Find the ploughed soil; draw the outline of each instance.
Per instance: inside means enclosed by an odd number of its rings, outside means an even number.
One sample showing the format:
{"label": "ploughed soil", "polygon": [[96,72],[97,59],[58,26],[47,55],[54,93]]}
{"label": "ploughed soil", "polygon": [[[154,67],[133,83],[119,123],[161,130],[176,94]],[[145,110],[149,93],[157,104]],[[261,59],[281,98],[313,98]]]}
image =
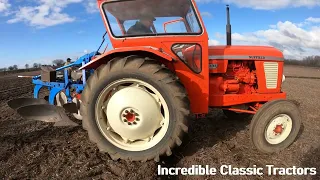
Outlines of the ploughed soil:
{"label": "ploughed soil", "polygon": [[[6,102],[11,99],[22,97],[32,97],[32,91],[31,80],[18,78],[16,74],[0,77],[0,179],[140,179],[261,179],[319,179],[320,157],[320,80],[312,77],[320,77],[320,70],[316,68],[311,68],[292,66],[285,66],[285,75],[289,75],[284,84],[283,88],[288,94],[288,99],[294,100],[299,103],[303,118],[303,128],[296,142],[284,151],[274,154],[264,154],[257,152],[250,142],[249,131],[250,118],[242,120],[229,119],[224,116],[221,110],[211,109],[207,117],[198,119],[192,118],[188,136],[184,140],[182,146],[174,150],[172,156],[162,158],[159,163],[149,161],[144,163],[138,162],[112,161],[108,155],[100,153],[96,146],[89,141],[87,134],[81,126],[58,128],[46,123],[24,120],[13,110],[8,107]],[[296,166],[305,168],[310,167],[316,167],[318,172],[316,176],[223,176],[219,173],[214,176],[157,176],[157,165],[164,167],[190,167],[194,165],[207,165],[219,169],[223,165],[230,165],[234,167],[251,167],[255,165],[267,169],[264,165],[272,165],[285,168]],[[27,74],[34,75],[32,72]]]}

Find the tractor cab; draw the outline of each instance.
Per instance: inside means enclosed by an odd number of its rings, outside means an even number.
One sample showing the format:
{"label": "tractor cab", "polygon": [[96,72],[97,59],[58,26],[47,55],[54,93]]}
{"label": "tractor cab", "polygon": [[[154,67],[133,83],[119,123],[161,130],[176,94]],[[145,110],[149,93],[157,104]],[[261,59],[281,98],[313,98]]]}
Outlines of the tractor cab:
{"label": "tractor cab", "polygon": [[[202,32],[201,27],[193,5],[190,0],[179,0],[175,1],[167,0],[160,0],[153,1],[143,0],[137,0],[133,1],[115,1],[102,3],[102,7],[111,33],[115,38],[138,36],[148,36],[171,35],[198,35]],[[135,31],[130,31],[130,28],[139,26],[142,26]]]}
{"label": "tractor cab", "polygon": [[[153,1],[143,0],[136,0],[132,1],[107,1],[101,2],[102,12],[105,18],[108,29],[110,33],[110,38],[113,44],[117,48],[128,46],[134,47],[139,46],[151,46],[155,48],[162,49],[165,53],[170,54],[173,58],[180,59],[190,67],[190,70],[196,73],[201,73],[202,49],[201,47],[205,47],[208,45],[199,43],[204,39],[208,40],[205,30],[201,24],[201,20],[194,5],[191,0],[178,0],[174,1],[170,0],[157,0]],[[178,43],[183,41],[187,41],[190,43]],[[118,45],[119,39],[121,39],[121,44]],[[141,40],[137,42],[141,37]]]}

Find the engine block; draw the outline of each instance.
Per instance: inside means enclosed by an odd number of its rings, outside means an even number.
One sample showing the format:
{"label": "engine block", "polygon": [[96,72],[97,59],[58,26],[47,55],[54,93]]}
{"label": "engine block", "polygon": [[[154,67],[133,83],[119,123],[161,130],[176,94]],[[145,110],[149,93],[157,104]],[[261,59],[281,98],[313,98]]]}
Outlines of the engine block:
{"label": "engine block", "polygon": [[249,94],[256,93],[257,86],[257,82],[256,71],[253,61],[229,61],[227,68],[227,72],[223,74],[219,74],[211,75],[210,79],[210,83],[217,84],[213,86],[211,85],[210,84],[210,88],[218,88],[214,90],[214,91],[219,94]]}

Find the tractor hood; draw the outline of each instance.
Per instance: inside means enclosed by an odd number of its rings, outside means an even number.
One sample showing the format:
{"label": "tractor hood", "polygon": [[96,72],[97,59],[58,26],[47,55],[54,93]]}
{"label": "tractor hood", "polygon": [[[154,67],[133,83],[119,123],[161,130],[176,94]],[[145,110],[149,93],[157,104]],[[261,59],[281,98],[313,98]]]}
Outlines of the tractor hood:
{"label": "tractor hood", "polygon": [[209,59],[227,59],[256,60],[269,60],[282,61],[284,60],[283,53],[279,50],[273,47],[265,46],[237,46],[231,45],[233,46],[210,46],[209,49]]}

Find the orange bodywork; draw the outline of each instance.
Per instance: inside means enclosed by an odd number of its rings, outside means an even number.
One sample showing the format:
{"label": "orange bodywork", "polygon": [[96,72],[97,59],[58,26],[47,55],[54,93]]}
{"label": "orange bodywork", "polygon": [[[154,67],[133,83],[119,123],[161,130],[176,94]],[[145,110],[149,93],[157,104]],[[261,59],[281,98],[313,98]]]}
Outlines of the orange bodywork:
{"label": "orange bodywork", "polygon": [[[95,68],[115,57],[123,55],[142,54],[158,59],[176,74],[184,85],[187,91],[191,104],[191,112],[196,114],[207,113],[209,107],[226,107],[230,108],[235,105],[262,103],[275,99],[281,99],[286,98],[286,94],[281,91],[281,86],[283,70],[283,54],[278,50],[272,47],[246,46],[208,46],[208,35],[198,9],[194,0],[191,1],[194,6],[197,15],[199,19],[202,31],[201,35],[173,35],[143,36],[120,38],[114,37],[111,32],[105,15],[101,7],[103,3],[108,2],[107,0],[98,0],[98,5],[100,9],[109,37],[114,49],[93,60],[81,69],[88,69]],[[190,53],[195,49],[200,52],[199,57],[194,59],[195,65],[200,67],[201,71],[197,74],[189,67],[173,52],[172,47],[178,43],[197,44],[200,48],[192,47],[183,51],[186,56],[190,56]],[[266,87],[266,78],[264,62],[276,62],[278,65],[277,87],[272,89]]]}
{"label": "orange bodywork", "polygon": [[[256,46],[217,46],[215,47],[209,47],[209,66],[215,64],[214,68],[210,68],[209,99],[209,106],[220,107],[231,106],[249,103],[259,102],[261,103],[276,99],[286,99],[286,93],[281,92],[283,69],[284,62],[283,54],[278,50],[272,47]],[[264,62],[270,63],[272,62],[278,65],[277,79],[277,84],[275,88],[268,89],[266,86],[266,76],[264,66]],[[230,66],[229,70],[233,73],[234,69],[230,70],[232,68],[232,63],[239,63],[235,66],[239,69],[234,75],[231,82],[228,78],[222,77],[226,74],[231,74],[228,71],[228,66]],[[251,64],[255,69],[252,71],[248,68],[243,63]],[[242,90],[239,86],[243,86]],[[242,66],[241,68],[236,66]],[[229,86],[227,90],[225,89]]]}

